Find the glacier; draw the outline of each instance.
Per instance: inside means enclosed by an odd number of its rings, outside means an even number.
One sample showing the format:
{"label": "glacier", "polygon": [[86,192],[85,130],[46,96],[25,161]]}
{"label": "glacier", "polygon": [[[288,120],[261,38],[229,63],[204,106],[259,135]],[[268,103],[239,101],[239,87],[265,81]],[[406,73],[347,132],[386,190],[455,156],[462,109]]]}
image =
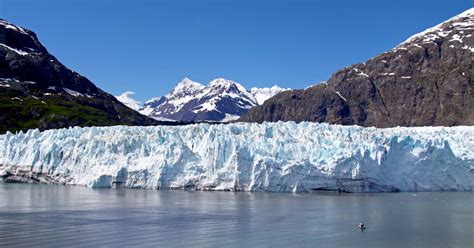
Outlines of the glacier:
{"label": "glacier", "polygon": [[14,134],[8,133],[0,136],[0,177],[6,182],[30,182],[87,186],[92,188],[111,187],[166,189],[290,192],[307,192],[325,190],[352,192],[437,191],[472,191],[474,187],[474,126],[442,127],[402,127],[382,129],[312,123],[277,122],[273,123],[198,124],[185,126],[161,126],[147,127],[129,126],[72,128],[43,131],[31,130]]}

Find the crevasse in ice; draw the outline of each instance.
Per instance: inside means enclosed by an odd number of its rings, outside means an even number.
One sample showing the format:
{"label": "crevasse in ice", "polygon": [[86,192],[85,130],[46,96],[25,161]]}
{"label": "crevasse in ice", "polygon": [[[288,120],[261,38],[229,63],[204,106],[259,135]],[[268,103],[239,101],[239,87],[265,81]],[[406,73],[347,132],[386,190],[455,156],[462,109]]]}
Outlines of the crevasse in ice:
{"label": "crevasse in ice", "polygon": [[283,192],[294,192],[318,190],[338,190],[352,192],[437,190],[454,190],[471,191],[474,187],[474,127],[421,127],[381,129],[311,123],[278,122],[261,124],[241,123],[222,125],[199,124],[184,126],[131,127],[127,126],[74,128],[44,131],[31,130],[26,133],[0,135],[0,174],[5,180],[36,181],[50,183],[81,185],[91,187],[114,187],[174,189],[264,191]]}

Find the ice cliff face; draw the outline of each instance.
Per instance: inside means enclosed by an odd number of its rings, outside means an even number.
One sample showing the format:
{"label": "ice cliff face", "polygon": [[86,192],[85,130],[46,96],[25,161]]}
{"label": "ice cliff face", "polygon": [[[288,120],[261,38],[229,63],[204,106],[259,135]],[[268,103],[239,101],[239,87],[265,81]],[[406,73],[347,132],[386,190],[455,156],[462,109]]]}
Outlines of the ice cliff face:
{"label": "ice cliff face", "polygon": [[290,192],[321,190],[338,190],[352,192],[436,190],[451,190],[472,191],[474,187],[474,126],[398,128],[381,129],[311,123],[278,122],[261,124],[241,123],[222,125],[210,125],[206,124],[172,127],[129,127],[125,126],[107,127],[73,128],[40,132],[36,130],[15,134],[0,135],[0,174],[5,181],[25,181],[105,187],[152,188],[167,189],[228,190]]}

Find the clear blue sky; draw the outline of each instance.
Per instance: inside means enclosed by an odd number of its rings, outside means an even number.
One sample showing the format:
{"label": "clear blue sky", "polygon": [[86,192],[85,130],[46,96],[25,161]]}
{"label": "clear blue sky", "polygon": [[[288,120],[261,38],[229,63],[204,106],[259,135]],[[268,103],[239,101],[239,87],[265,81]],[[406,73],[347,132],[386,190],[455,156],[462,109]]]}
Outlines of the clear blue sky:
{"label": "clear blue sky", "polygon": [[354,1],[330,0],[314,1],[292,0],[258,1],[204,0],[197,1],[105,0],[0,0],[0,17],[36,32],[39,38],[49,51],[67,66],[92,80],[98,86],[115,95],[127,90],[135,91],[137,99],[143,101],[149,98],[165,94],[182,78],[187,76],[196,81],[206,83],[216,77],[224,77],[242,83],[245,87],[277,85],[294,88],[303,88],[313,83],[326,79],[339,69],[352,64],[364,61],[395,46],[413,34],[435,25],[473,6],[474,0],[430,0],[420,1],[410,0],[388,1],[378,0]]}

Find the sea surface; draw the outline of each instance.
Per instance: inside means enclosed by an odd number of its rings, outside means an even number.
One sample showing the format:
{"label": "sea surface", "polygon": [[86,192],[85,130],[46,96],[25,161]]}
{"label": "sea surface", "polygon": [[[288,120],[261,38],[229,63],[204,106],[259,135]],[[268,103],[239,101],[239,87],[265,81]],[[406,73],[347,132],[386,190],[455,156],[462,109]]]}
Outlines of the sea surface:
{"label": "sea surface", "polygon": [[[279,193],[209,192],[143,190],[123,189],[92,189],[80,187],[21,184],[0,184],[0,247],[63,247],[80,246],[95,247],[99,246],[112,247],[134,246],[147,247],[376,247],[474,247],[474,193],[460,192],[378,193],[371,194],[305,193],[301,194]],[[364,231],[359,230],[357,224],[363,221],[367,227]]]}

